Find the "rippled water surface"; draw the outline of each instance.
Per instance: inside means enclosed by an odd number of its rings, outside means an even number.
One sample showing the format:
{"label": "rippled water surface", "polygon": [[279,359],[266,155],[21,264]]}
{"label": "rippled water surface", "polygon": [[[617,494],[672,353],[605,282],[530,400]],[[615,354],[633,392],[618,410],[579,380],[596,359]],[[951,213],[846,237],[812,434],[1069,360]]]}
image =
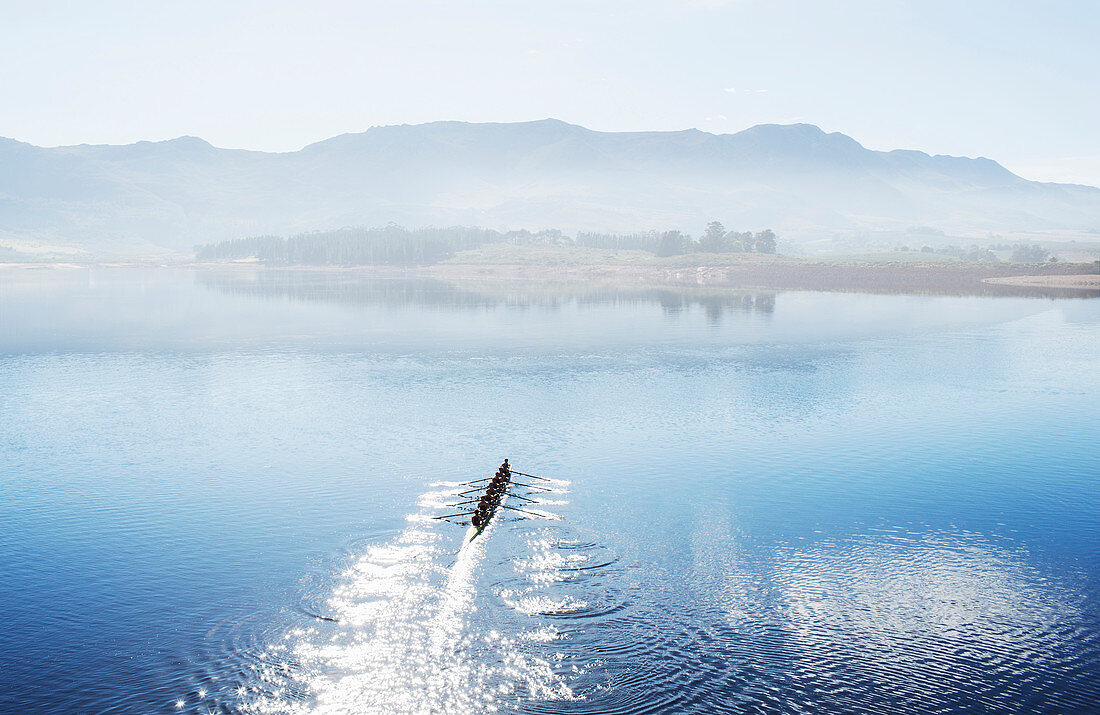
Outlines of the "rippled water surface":
{"label": "rippled water surface", "polygon": [[[443,283],[315,272],[81,270],[0,272],[0,711],[16,713],[474,713],[1083,711],[1100,697],[1100,301]],[[505,456],[520,470],[555,478],[526,505],[553,520],[505,510],[482,536],[463,547],[464,527],[437,520],[465,480],[488,476]]]}

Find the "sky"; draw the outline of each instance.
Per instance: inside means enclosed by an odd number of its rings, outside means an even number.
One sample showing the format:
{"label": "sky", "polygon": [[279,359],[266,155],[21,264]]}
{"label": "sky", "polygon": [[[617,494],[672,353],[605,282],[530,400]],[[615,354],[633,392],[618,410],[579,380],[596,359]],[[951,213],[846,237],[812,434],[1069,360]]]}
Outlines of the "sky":
{"label": "sky", "polygon": [[442,120],[521,121],[553,117],[601,131],[701,129],[722,134],[757,124],[806,122],[847,134],[872,149],[919,149],[931,153],[992,157],[1028,179],[1100,184],[1100,1],[1096,0],[631,0],[525,2],[317,0],[301,2],[229,0],[180,2],[0,0],[0,135],[44,146],[86,143],[120,143],[195,135],[223,147],[287,152],[338,134],[380,125]]}

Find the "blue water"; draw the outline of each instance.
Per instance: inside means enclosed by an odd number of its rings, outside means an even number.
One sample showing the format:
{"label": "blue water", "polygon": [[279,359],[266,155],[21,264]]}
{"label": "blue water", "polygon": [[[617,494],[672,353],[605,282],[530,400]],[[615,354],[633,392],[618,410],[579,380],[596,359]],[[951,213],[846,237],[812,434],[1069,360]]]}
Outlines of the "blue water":
{"label": "blue water", "polygon": [[[368,279],[349,273],[101,269],[0,273],[0,711],[22,713],[395,712],[462,713],[1083,711],[1100,700],[1100,301],[490,284]],[[489,475],[505,456],[520,470],[556,478],[537,509],[555,519],[501,518],[466,548],[463,527],[437,521],[458,481]]]}

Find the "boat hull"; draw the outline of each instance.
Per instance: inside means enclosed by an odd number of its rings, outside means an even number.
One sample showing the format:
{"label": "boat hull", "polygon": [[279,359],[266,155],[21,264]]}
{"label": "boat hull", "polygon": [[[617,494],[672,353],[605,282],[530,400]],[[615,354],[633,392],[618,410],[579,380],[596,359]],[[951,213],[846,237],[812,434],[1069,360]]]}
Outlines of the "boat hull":
{"label": "boat hull", "polygon": [[486,517],[479,526],[470,526],[466,538],[466,543],[472,540],[483,533],[489,526],[498,510],[502,508],[504,502],[507,498],[506,493],[496,502],[486,515]]}

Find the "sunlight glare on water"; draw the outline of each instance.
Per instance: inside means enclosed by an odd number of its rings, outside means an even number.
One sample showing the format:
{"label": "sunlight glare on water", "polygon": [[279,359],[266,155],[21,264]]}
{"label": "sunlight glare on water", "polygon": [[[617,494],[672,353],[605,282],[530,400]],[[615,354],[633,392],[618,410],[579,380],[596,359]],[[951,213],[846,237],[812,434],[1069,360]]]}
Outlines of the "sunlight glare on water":
{"label": "sunlight glare on water", "polygon": [[[296,629],[290,633],[289,653],[295,664],[289,671],[279,661],[265,667],[268,680],[258,698],[240,703],[244,711],[262,713],[462,713],[492,711],[517,697],[517,688],[526,696],[543,700],[572,698],[572,691],[544,658],[521,646],[521,641],[545,642],[550,629],[504,634],[477,619],[475,600],[479,573],[497,522],[493,520],[479,538],[463,541],[455,554],[453,539],[445,539],[438,529],[448,527],[422,511],[408,520],[414,522],[388,543],[371,547],[340,577],[340,583],[326,602],[326,618],[337,624],[332,628]],[[562,562],[544,558],[527,561],[515,560],[516,570],[536,586],[555,580],[552,571]],[[422,508],[448,508],[463,485],[451,482],[450,489],[425,493],[418,501]],[[306,697],[288,701],[282,694],[302,691]],[[557,480],[555,493],[563,495],[567,482]],[[513,607],[529,616],[532,612],[517,604]],[[554,606],[543,602],[540,612]]]}

